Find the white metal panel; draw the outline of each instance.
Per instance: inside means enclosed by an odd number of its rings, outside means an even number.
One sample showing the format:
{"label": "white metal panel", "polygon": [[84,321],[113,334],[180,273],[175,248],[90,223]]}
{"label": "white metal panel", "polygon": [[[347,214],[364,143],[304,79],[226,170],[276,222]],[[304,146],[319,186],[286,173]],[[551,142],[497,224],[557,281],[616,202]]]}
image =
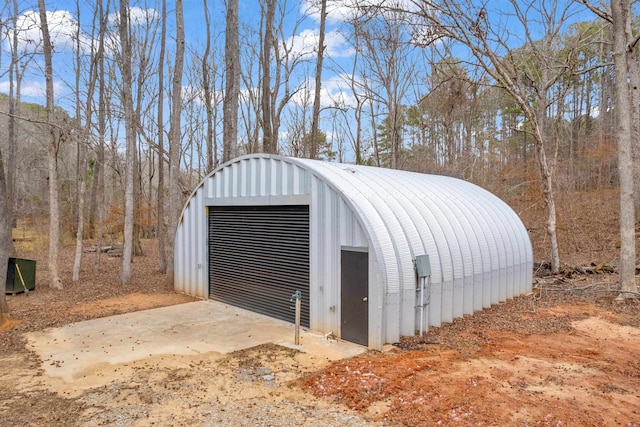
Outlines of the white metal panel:
{"label": "white metal panel", "polygon": [[[485,268],[489,269],[496,272],[494,279],[489,282],[483,282],[483,292],[488,291],[486,295],[490,297],[490,301],[486,306],[499,301],[500,287],[505,284],[500,281],[499,269],[508,262],[506,257],[510,252],[504,246],[504,236],[503,232],[504,224],[497,223],[498,218],[494,203],[497,198],[484,190],[463,181],[450,179],[445,185],[446,190],[446,194],[455,195],[453,199],[460,205],[472,209],[476,209],[474,213],[469,213],[468,218],[477,218],[485,225],[476,231],[477,237],[484,240],[493,243],[491,257]],[[477,203],[469,203],[472,201],[477,201]]]}
{"label": "white metal panel", "polygon": [[[455,221],[452,221],[453,215],[442,202],[437,193],[437,186],[423,180],[421,175],[407,173],[408,185],[416,190],[411,196],[427,221],[430,228],[436,231],[435,237],[436,251],[430,258],[439,258],[442,269],[442,278],[439,282],[436,277],[432,277],[431,287],[433,302],[429,310],[431,318],[429,323],[438,326],[443,322],[448,322],[452,321],[458,306],[454,301],[462,298],[460,286],[462,285],[464,257],[456,234]],[[435,305],[439,300],[439,306]]]}
{"label": "white metal panel", "polygon": [[505,251],[499,249],[503,244],[502,238],[500,232],[500,227],[495,224],[495,214],[491,207],[492,200],[488,200],[484,190],[474,186],[473,191],[466,188],[469,184],[462,181],[456,180],[455,185],[447,185],[447,191],[456,194],[456,199],[467,201],[466,206],[475,211],[469,216],[476,218],[482,232],[478,237],[485,241],[489,249],[489,257],[485,261],[483,258],[483,273],[491,272],[483,282],[483,306],[487,307],[492,304],[499,302],[499,289],[500,285],[499,276],[500,265],[505,262],[504,255]]}
{"label": "white metal panel", "polygon": [[[437,197],[438,186],[442,186],[442,183],[436,183],[435,185],[421,186],[431,194],[431,204],[437,205],[442,211],[447,220],[451,225],[450,234],[451,232],[450,243],[460,248],[460,254],[459,262],[454,265],[454,272],[452,296],[453,300],[452,307],[452,318],[460,317],[464,314],[470,314],[472,311],[472,299],[473,295],[472,280],[474,265],[478,262],[473,259],[473,247],[476,246],[475,239],[468,222],[458,206],[454,203],[449,203],[450,199],[447,197]],[[470,307],[465,311],[465,300],[468,300],[467,305]],[[465,297],[465,291],[469,296]]]}
{"label": "white metal panel", "polygon": [[[416,254],[424,254],[424,247],[415,223],[411,218],[406,209],[406,204],[402,197],[401,193],[385,180],[372,180],[370,176],[371,170],[362,168],[355,173],[351,172],[353,177],[358,180],[361,185],[369,187],[375,196],[370,199],[382,217],[396,243],[394,247],[399,269],[402,273],[397,284],[389,283],[387,293],[400,293],[399,304],[399,317],[398,322],[399,330],[396,335],[411,335],[415,332],[415,319],[405,313],[415,313],[416,297],[416,283],[413,262]],[[396,336],[395,331],[392,336]]]}
{"label": "white metal panel", "polygon": [[[360,220],[367,231],[369,240],[375,244],[369,246],[370,270],[376,271],[376,274],[370,274],[369,301],[369,340],[370,346],[381,347],[387,336],[387,330],[396,331],[399,327],[399,307],[396,301],[390,301],[389,296],[394,294],[385,294],[389,282],[398,282],[399,274],[397,262],[395,255],[393,239],[386,227],[384,222],[369,200],[371,196],[370,191],[358,187],[343,173],[333,165],[321,162],[302,159],[290,159],[294,162],[304,165],[315,174],[323,178],[326,183],[341,195]],[[380,330],[384,336],[375,333]],[[387,322],[383,325],[383,317]]]}
{"label": "white metal panel", "polygon": [[204,276],[206,269],[202,268],[203,264],[206,260],[206,254],[199,250],[197,239],[190,239],[189,236],[196,234],[207,227],[202,222],[202,218],[206,216],[204,212],[199,216],[199,209],[204,210],[201,197],[196,197],[204,191],[202,184],[195,191],[193,196],[189,199],[186,209],[186,215],[182,217],[176,233],[174,265],[174,286],[177,291],[203,298],[206,297],[202,284],[205,280]]}

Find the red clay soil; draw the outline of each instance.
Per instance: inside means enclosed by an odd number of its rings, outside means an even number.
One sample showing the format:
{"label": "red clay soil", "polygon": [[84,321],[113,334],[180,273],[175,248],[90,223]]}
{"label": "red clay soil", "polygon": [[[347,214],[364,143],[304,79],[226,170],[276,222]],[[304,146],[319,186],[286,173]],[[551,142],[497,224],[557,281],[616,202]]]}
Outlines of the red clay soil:
{"label": "red clay soil", "polygon": [[[318,396],[330,396],[375,420],[391,425],[422,426],[640,426],[640,301],[631,299],[621,305],[614,302],[618,290],[617,275],[605,271],[615,271],[618,264],[619,243],[618,222],[618,193],[615,188],[597,191],[557,195],[558,227],[563,274],[534,278],[534,293],[497,305],[438,328],[432,328],[423,337],[404,337],[393,350],[382,354],[374,353],[338,362],[304,380],[304,389]],[[535,260],[540,263],[548,260],[549,245],[545,230],[546,210],[540,193],[533,191],[517,195],[501,194],[522,218],[532,238]],[[594,269],[596,274],[583,274],[574,270],[578,266],[605,266]],[[544,267],[536,271],[543,276]]]}
{"label": "red clay soil", "polygon": [[570,299],[559,306],[557,301],[537,301],[530,297],[523,297],[431,331],[423,337],[407,338],[397,344],[397,349],[382,355],[374,353],[338,362],[327,369],[306,378],[303,384],[307,390],[319,396],[331,396],[375,420],[383,420],[390,425],[523,426],[640,426],[640,331],[637,324],[640,318],[640,305],[632,301],[623,307],[604,302],[582,302]]}

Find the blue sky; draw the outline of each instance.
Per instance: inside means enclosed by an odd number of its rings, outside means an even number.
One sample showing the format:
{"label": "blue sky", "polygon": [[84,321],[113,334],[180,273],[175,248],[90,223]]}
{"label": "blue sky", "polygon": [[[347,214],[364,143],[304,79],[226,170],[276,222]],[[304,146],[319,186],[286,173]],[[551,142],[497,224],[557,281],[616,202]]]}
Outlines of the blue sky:
{"label": "blue sky", "polygon": [[[321,96],[323,107],[339,105],[344,111],[355,105],[354,96],[348,83],[353,66],[354,50],[346,22],[354,10],[353,3],[357,0],[329,0],[325,58]],[[288,102],[293,110],[304,103],[308,106],[315,84],[312,78],[319,25],[317,12],[311,7],[313,0],[278,0],[278,4],[286,10],[284,22],[283,39],[303,63],[291,77],[290,84],[297,94]],[[55,103],[73,113],[74,100],[73,38],[78,22],[74,1],[46,0],[49,24],[55,47],[54,64]],[[184,4],[187,44],[187,62],[191,59],[190,52],[203,52],[206,35],[203,4],[201,0],[185,0]],[[412,105],[428,91],[428,61],[422,56],[426,50],[407,49],[406,57],[410,63],[407,78],[413,85],[401,101],[405,105]],[[42,55],[36,54],[28,57],[22,84],[22,101],[44,104],[44,83]],[[21,46],[30,51],[37,49],[41,40],[36,0],[21,1],[18,26],[24,29]],[[497,0],[486,4],[488,14],[495,20],[501,20],[509,25],[498,27],[500,31],[510,32],[516,45],[521,43],[522,29],[507,8],[516,0]],[[223,0],[208,0],[211,19],[212,38],[220,54],[218,64],[222,69],[225,23],[225,12]],[[258,31],[260,16],[260,4],[258,0],[240,0],[240,14],[241,32]],[[160,0],[131,1],[132,22],[145,16],[159,16]],[[79,0],[83,42],[87,45],[91,43],[90,32],[94,2],[87,0]],[[373,83],[375,71],[369,71],[370,97],[375,98],[378,104],[370,107],[369,114],[379,122],[384,115],[383,91]],[[0,92],[8,93],[9,84],[6,70],[9,63],[8,40],[5,34],[0,62]],[[169,50],[171,50],[174,31],[173,1],[168,0]],[[329,115],[337,112],[322,109],[325,120],[320,125],[331,140],[335,120],[329,124]],[[349,120],[353,120],[352,110],[344,114],[344,127],[335,131],[335,135],[341,132],[348,137]],[[197,86],[189,87],[189,78],[185,75],[183,82],[185,95],[199,94]],[[594,16],[588,12],[572,17],[574,23],[577,19],[592,20]],[[247,94],[257,89],[257,83],[256,78],[243,89]],[[254,56],[245,56],[240,60],[249,61],[256,71],[258,59]],[[465,49],[455,48],[447,54],[464,55]],[[357,70],[355,80],[362,81],[365,71]],[[3,23],[11,16],[11,11],[2,11]],[[117,33],[114,28],[112,47],[117,49]],[[167,65],[173,61],[172,53],[168,52]],[[375,68],[371,63],[363,67]],[[286,131],[284,122],[280,132]],[[535,15],[540,11],[528,10]],[[413,0],[397,0],[409,3]],[[541,0],[542,4],[552,2]],[[111,10],[117,10],[118,3]],[[368,132],[375,133],[375,127]]]}
{"label": "blue sky", "polygon": [[[75,104],[74,38],[79,24],[83,32],[81,39],[84,46],[92,44],[91,31],[95,3],[89,0],[80,0],[80,24],[74,1],[46,0],[48,22],[54,48],[53,60],[55,103],[75,116]],[[311,0],[289,1],[279,0],[279,4],[285,8],[286,12],[283,22],[283,40],[304,63],[289,80],[296,95],[288,105],[294,107],[312,99],[315,83],[312,78],[317,46],[317,36],[319,28],[318,13],[311,8]],[[321,100],[323,107],[333,107],[337,104],[349,107],[355,105],[354,96],[336,64],[340,64],[347,70],[351,70],[354,52],[351,42],[343,35],[344,19],[353,9],[343,6],[337,7],[335,1],[330,0],[325,42],[326,48]],[[21,101],[45,105],[45,85],[39,13],[36,0],[20,1],[17,27],[21,30],[19,52],[25,52],[23,65],[24,75],[21,84]],[[184,11],[187,48],[186,61],[192,59],[189,53],[195,51],[202,54],[206,38],[203,2],[198,0],[186,0],[184,4]],[[218,66],[222,68],[222,54],[224,47],[225,13],[223,0],[209,0],[210,22],[213,43],[217,44],[220,55]],[[260,3],[256,0],[239,0],[241,32],[258,31],[260,18]],[[132,22],[150,16],[159,19],[160,0],[130,1]],[[12,36],[10,32],[3,35],[0,63],[0,92],[9,94],[9,79],[7,71],[10,61],[10,43]],[[167,67],[173,62],[172,54],[175,16],[173,1],[168,0],[168,40]],[[197,87],[191,88],[189,78],[186,74],[186,63],[183,84],[185,97],[199,92]],[[2,10],[2,19],[8,23],[13,16],[13,10]],[[117,49],[117,29],[112,27],[112,52]],[[284,142],[288,134],[284,117],[280,133]],[[321,127],[331,140],[330,125],[321,123]],[[111,5],[114,20],[119,5]],[[255,86],[241,88],[245,91],[257,90]],[[171,77],[165,73],[165,88]],[[323,114],[331,114],[330,109],[323,109]],[[250,58],[253,63],[257,65],[257,58]],[[335,0],[342,3],[349,0]],[[88,78],[85,71],[83,79]]]}
{"label": "blue sky", "polygon": [[[72,55],[74,42],[72,38],[78,24],[75,2],[68,1],[50,0],[46,2],[50,30],[55,50],[54,61],[54,75],[57,103],[65,104],[70,91],[68,87],[73,82]],[[304,2],[293,2],[288,7],[288,17],[285,21],[287,40],[295,49],[306,53],[310,58],[315,56],[314,50],[317,43],[318,22],[316,14],[309,14],[309,3]],[[186,0],[184,4],[184,11],[187,46],[200,51],[204,50],[205,35],[204,9],[201,1]],[[336,7],[332,9],[327,27],[326,43],[329,60],[339,61],[347,59],[353,54],[353,49],[339,30],[344,10]],[[18,27],[23,29],[21,46],[30,51],[41,44],[38,9],[35,0],[22,1],[18,23]],[[44,103],[44,81],[41,55],[36,55],[28,63],[22,86],[23,101]],[[209,0],[209,5],[213,40],[221,43],[224,37],[225,13],[221,0]],[[240,0],[240,23],[257,27],[260,14],[258,1],[244,1]],[[93,6],[89,0],[80,0],[81,27],[85,32],[83,43],[90,44],[89,30],[91,23]],[[160,1],[132,2],[132,17],[144,15],[144,9],[154,10],[159,14]],[[9,61],[8,45],[9,41],[5,36],[3,47],[3,56],[0,65],[1,72],[5,74]],[[8,93],[9,87],[8,77],[2,73],[0,77],[0,92]],[[327,71],[327,91],[337,92],[336,84],[331,73]],[[169,15],[169,38],[173,32],[173,2],[168,1]],[[2,19],[7,19],[11,14],[5,11]]]}

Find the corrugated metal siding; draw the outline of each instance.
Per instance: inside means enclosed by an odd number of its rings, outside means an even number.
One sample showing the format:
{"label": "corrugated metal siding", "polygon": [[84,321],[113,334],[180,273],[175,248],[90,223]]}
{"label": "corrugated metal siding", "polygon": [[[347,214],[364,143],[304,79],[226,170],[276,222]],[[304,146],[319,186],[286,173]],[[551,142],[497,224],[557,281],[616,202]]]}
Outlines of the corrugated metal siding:
{"label": "corrugated metal siding", "polygon": [[[206,209],[202,195],[205,183],[203,182],[196,189],[188,201],[184,209],[179,222],[176,234],[174,252],[174,287],[177,291],[202,298],[206,298],[207,294],[206,282],[207,269],[206,243],[207,223]],[[193,236],[198,236],[194,240]]]}
{"label": "corrugated metal siding", "polygon": [[397,340],[400,335],[411,334],[416,330],[415,311],[415,281],[412,262],[416,255],[429,254],[432,265],[430,305],[427,311],[428,325],[438,326],[455,318],[528,291],[531,287],[532,252],[528,233],[515,213],[502,201],[487,191],[467,182],[452,178],[361,166],[322,163],[301,159],[291,159],[297,163],[302,163],[321,174],[356,206],[353,210],[362,215],[365,228],[369,230],[378,261],[377,267],[384,281],[384,314],[384,341]]}
{"label": "corrugated metal siding", "polygon": [[205,269],[196,267],[197,262],[207,266],[205,205],[221,198],[308,195],[310,208],[310,325],[313,330],[338,333],[340,326],[340,247],[369,248],[369,346],[379,348],[386,342],[396,341],[400,335],[413,334],[417,327],[416,304],[416,284],[412,261],[416,255],[429,254],[432,267],[430,305],[426,311],[428,325],[435,326],[530,290],[533,258],[529,236],[517,215],[502,201],[487,191],[467,182],[452,178],[361,166],[345,165],[267,155],[252,155],[236,159],[222,166],[208,176],[194,193],[184,210],[176,238],[176,290],[202,296],[208,286]]}

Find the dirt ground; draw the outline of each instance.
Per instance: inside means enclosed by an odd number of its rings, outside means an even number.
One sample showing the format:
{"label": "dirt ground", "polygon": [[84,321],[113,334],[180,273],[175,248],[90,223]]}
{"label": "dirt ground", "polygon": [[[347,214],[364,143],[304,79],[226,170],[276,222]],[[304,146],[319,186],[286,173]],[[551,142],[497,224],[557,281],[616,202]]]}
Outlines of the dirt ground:
{"label": "dirt ground", "polygon": [[640,426],[640,337],[638,304],[622,307],[608,307],[604,304],[578,301],[535,301],[529,297],[523,297],[430,332],[426,337],[406,339],[400,343],[401,349],[390,354],[369,354],[364,357],[341,361],[307,378],[303,384],[316,395],[337,397],[351,408],[364,412],[373,419],[383,419],[392,425],[449,425],[472,426],[484,425],[517,426],[531,425],[550,426]]}
{"label": "dirt ground", "polygon": [[[44,375],[42,361],[26,349],[24,334],[87,319],[190,301],[189,297],[174,293],[163,284],[163,276],[155,272],[155,242],[147,240],[144,244],[146,256],[135,258],[133,283],[127,287],[118,284],[120,258],[104,260],[99,275],[93,274],[93,254],[88,254],[81,284],[72,284],[69,277],[63,277],[66,287],[62,292],[46,288],[46,262],[37,251],[29,255],[38,260],[38,280],[35,291],[8,297],[12,320],[0,330],[0,424],[4,426],[92,425],[143,426],[153,425],[272,426],[454,425],[459,426],[495,425],[506,426],[640,426],[640,304],[632,301],[622,304],[614,303],[616,274],[577,274],[569,270],[561,275],[536,278],[535,292],[431,330],[425,336],[404,338],[384,352],[372,352],[336,363],[275,345],[265,345],[229,354],[206,353],[195,356],[156,356],[126,364],[108,364],[69,382]],[[61,261],[70,267],[73,248],[64,247]]]}

